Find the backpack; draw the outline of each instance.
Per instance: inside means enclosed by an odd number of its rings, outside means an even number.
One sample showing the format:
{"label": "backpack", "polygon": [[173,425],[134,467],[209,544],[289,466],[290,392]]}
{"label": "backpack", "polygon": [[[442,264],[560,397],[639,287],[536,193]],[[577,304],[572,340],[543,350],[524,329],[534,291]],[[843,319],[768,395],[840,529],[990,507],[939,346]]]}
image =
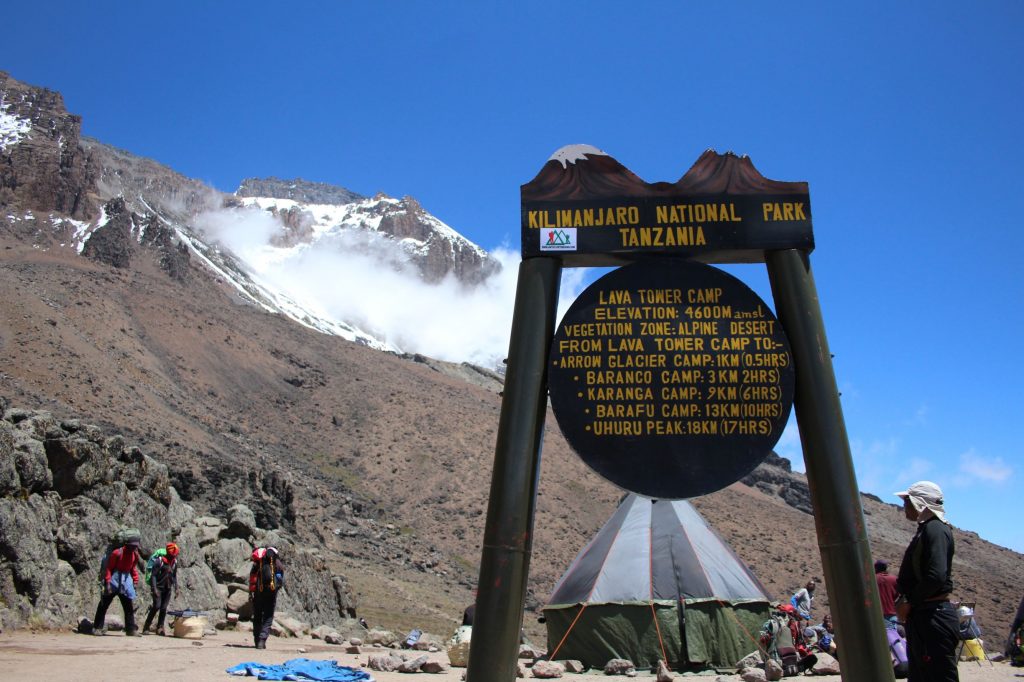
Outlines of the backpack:
{"label": "backpack", "polygon": [[959,623],[959,638],[964,641],[978,638],[982,635],[980,629],[973,617],[969,617]]}
{"label": "backpack", "polygon": [[130,542],[141,543],[141,531],[137,528],[132,528],[121,526],[114,534],[105,549],[99,565],[98,580],[102,585],[104,579],[106,570],[110,555],[112,551]]}
{"label": "backpack", "polygon": [[276,591],[284,587],[284,576],[283,569],[277,560],[278,554],[271,548],[267,548],[255,563],[257,563],[256,570],[257,585],[259,590]]}
{"label": "backpack", "polygon": [[784,655],[788,657],[796,652],[788,622],[789,617],[779,614],[774,614],[761,627],[759,639],[766,655],[779,663],[783,663],[782,659]]}
{"label": "backpack", "polygon": [[419,629],[413,629],[406,638],[403,643],[403,647],[409,649],[413,648],[417,644],[419,640],[422,635],[422,631]]}
{"label": "backpack", "polygon": [[890,647],[890,651],[894,672],[896,678],[906,678],[909,671],[909,665],[907,652],[906,641],[896,629],[886,629],[887,638]]}
{"label": "backpack", "polygon": [[167,553],[165,547],[156,550],[150,557],[147,562],[145,570],[144,581],[148,585],[150,582],[153,570],[157,564],[161,557],[165,557]]}
{"label": "backpack", "polygon": [[113,542],[117,547],[122,546],[131,542],[140,543],[141,541],[141,531],[137,528],[121,527],[114,533]]}

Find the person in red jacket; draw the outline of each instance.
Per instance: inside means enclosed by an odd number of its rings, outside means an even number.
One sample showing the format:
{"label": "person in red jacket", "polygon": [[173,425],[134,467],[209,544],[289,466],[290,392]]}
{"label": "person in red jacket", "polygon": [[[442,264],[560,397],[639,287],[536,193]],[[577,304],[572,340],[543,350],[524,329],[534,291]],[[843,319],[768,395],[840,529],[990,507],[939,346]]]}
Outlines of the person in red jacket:
{"label": "person in red jacket", "polygon": [[136,596],[136,587],[140,581],[137,565],[139,561],[139,540],[132,540],[111,552],[107,560],[103,578],[102,593],[93,622],[93,635],[103,635],[107,632],[104,625],[106,610],[116,595],[123,608],[125,620],[125,635],[130,636],[139,636],[134,617],[134,600]]}
{"label": "person in red jacket", "polygon": [[874,566],[877,586],[879,593],[881,606],[887,629],[896,629],[897,621],[895,601],[899,595],[896,576],[887,572],[887,561],[879,559],[874,562]]}

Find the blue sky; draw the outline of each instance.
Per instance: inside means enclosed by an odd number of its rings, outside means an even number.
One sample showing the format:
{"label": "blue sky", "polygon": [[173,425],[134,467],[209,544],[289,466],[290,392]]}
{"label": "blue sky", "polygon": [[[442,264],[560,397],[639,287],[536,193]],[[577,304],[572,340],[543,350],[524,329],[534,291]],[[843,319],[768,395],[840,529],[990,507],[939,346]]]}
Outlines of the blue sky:
{"label": "blue sky", "polygon": [[[946,491],[949,516],[956,525],[1023,552],[1024,532],[1015,515],[1022,478],[1020,441],[1024,278],[1016,261],[1024,250],[1021,223],[1024,200],[1023,4],[1016,2],[797,3],[545,2],[337,2],[17,3],[5,9],[0,66],[18,80],[59,90],[70,111],[83,116],[83,132],[231,192],[247,176],[297,177],[338,184],[363,194],[413,195],[428,210],[484,248],[518,247],[519,186],[532,178],[551,153],[565,144],[589,143],[609,153],[647,181],[677,180],[706,148],[749,155],[766,178],[809,181],[817,250],[811,255],[861,489],[896,503],[892,493],[919,479],[935,480]],[[745,266],[732,270],[770,301],[763,267]],[[800,448],[791,429],[778,447],[802,471]]]}

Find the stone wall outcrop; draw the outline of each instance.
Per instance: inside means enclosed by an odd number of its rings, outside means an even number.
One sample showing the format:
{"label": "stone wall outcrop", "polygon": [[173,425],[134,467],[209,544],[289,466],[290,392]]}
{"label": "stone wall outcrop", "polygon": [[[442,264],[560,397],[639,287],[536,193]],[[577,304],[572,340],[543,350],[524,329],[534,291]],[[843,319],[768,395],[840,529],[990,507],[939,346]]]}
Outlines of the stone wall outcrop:
{"label": "stone wall outcrop", "polygon": [[[59,419],[47,412],[13,408],[0,396],[0,562],[0,627],[72,628],[82,617],[92,617],[99,595],[99,570],[110,540],[121,526],[136,527],[142,532],[141,554],[145,557],[171,540],[181,547],[178,572],[179,595],[170,608],[204,611],[216,622],[231,614],[248,619],[247,585],[251,551],[257,546],[272,545],[280,551],[288,569],[288,583],[278,602],[280,611],[315,625],[335,625],[355,616],[356,598],[344,577],[332,574],[325,558],[314,548],[301,547],[283,530],[258,528],[254,513],[241,503],[230,508],[227,520],[201,515],[181,500],[171,483],[168,468],[119,436],[74,419]],[[149,590],[141,586],[135,610],[144,614],[150,603]]]}
{"label": "stone wall outcrop", "polygon": [[79,146],[81,117],[66,112],[62,95],[58,92],[21,83],[0,70],[0,113],[31,125],[31,135],[27,135],[16,144],[0,144],[0,205],[15,202],[42,211],[56,211],[80,219],[90,218],[96,208],[88,195],[95,178],[95,170],[87,152]]}

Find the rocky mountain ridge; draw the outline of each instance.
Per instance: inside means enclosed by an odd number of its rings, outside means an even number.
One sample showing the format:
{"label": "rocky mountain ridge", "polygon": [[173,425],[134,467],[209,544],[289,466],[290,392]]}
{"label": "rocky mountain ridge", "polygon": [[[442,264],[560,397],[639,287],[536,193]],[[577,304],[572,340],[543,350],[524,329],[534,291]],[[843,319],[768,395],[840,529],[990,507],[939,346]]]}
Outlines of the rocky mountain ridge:
{"label": "rocky mountain ridge", "polygon": [[[370,344],[318,332],[315,321],[283,317],[254,283],[242,284],[230,256],[182,227],[187,217],[209,206],[209,189],[155,163],[86,139],[64,176],[54,153],[23,155],[10,137],[0,153],[0,253],[0,393],[19,409],[49,412],[58,423],[77,419],[116,435],[167,469],[167,482],[198,517],[230,518],[229,509],[240,503],[252,510],[259,530],[287,534],[295,546],[320,551],[328,576],[344,576],[358,600],[358,612],[373,625],[444,633],[454,627],[476,580],[500,403],[501,375],[472,367],[376,350]],[[822,570],[806,479],[780,459],[769,459],[743,481],[693,501],[697,508],[728,541],[774,595],[784,597]],[[548,414],[537,505],[527,608],[539,607],[574,555],[611,514],[621,492],[589,471],[571,451]],[[978,602],[981,625],[1002,634],[1017,606],[1021,555],[957,530],[956,596]],[[891,560],[895,569],[913,529],[896,507],[866,496],[861,499],[873,552]],[[71,502],[48,490],[20,489],[0,499],[0,507],[20,502],[52,509],[32,531],[53,538],[56,514],[76,514]],[[22,605],[2,616],[6,625],[25,625],[38,607],[16,578],[10,550],[0,551],[0,581]],[[97,235],[101,208],[111,239],[96,238],[88,258],[78,253]],[[69,205],[69,184],[74,176],[94,179]],[[524,622],[532,639],[544,640],[530,612]],[[815,606],[818,617],[828,609],[827,594]],[[187,252],[168,270],[165,257]],[[392,198],[375,219],[398,204]],[[39,163],[30,173],[19,165]],[[247,198],[233,197],[228,209]]]}
{"label": "rocky mountain ridge", "polygon": [[[344,248],[378,259],[381,267],[403,268],[429,283],[452,277],[467,285],[478,284],[500,270],[500,263],[422,208],[414,198],[393,199],[382,195],[370,199],[340,187],[300,180],[246,179],[235,194],[225,194],[157,163],[80,135],[82,119],[67,112],[59,93],[21,83],[0,70],[0,204],[7,208],[7,229],[34,241],[39,248],[71,247],[116,267],[126,267],[149,225],[160,225],[161,236],[153,231],[149,242],[158,246],[166,270],[174,276],[184,275],[177,261],[191,252],[247,301],[322,332],[388,350],[401,350],[352,323],[316,312],[307,303],[266,285],[208,229],[219,214],[248,210],[268,213],[279,222],[279,233],[270,240],[274,247],[314,246],[323,237],[330,248]],[[126,217],[131,223],[104,230],[112,214]],[[86,248],[93,238],[101,244]]]}

